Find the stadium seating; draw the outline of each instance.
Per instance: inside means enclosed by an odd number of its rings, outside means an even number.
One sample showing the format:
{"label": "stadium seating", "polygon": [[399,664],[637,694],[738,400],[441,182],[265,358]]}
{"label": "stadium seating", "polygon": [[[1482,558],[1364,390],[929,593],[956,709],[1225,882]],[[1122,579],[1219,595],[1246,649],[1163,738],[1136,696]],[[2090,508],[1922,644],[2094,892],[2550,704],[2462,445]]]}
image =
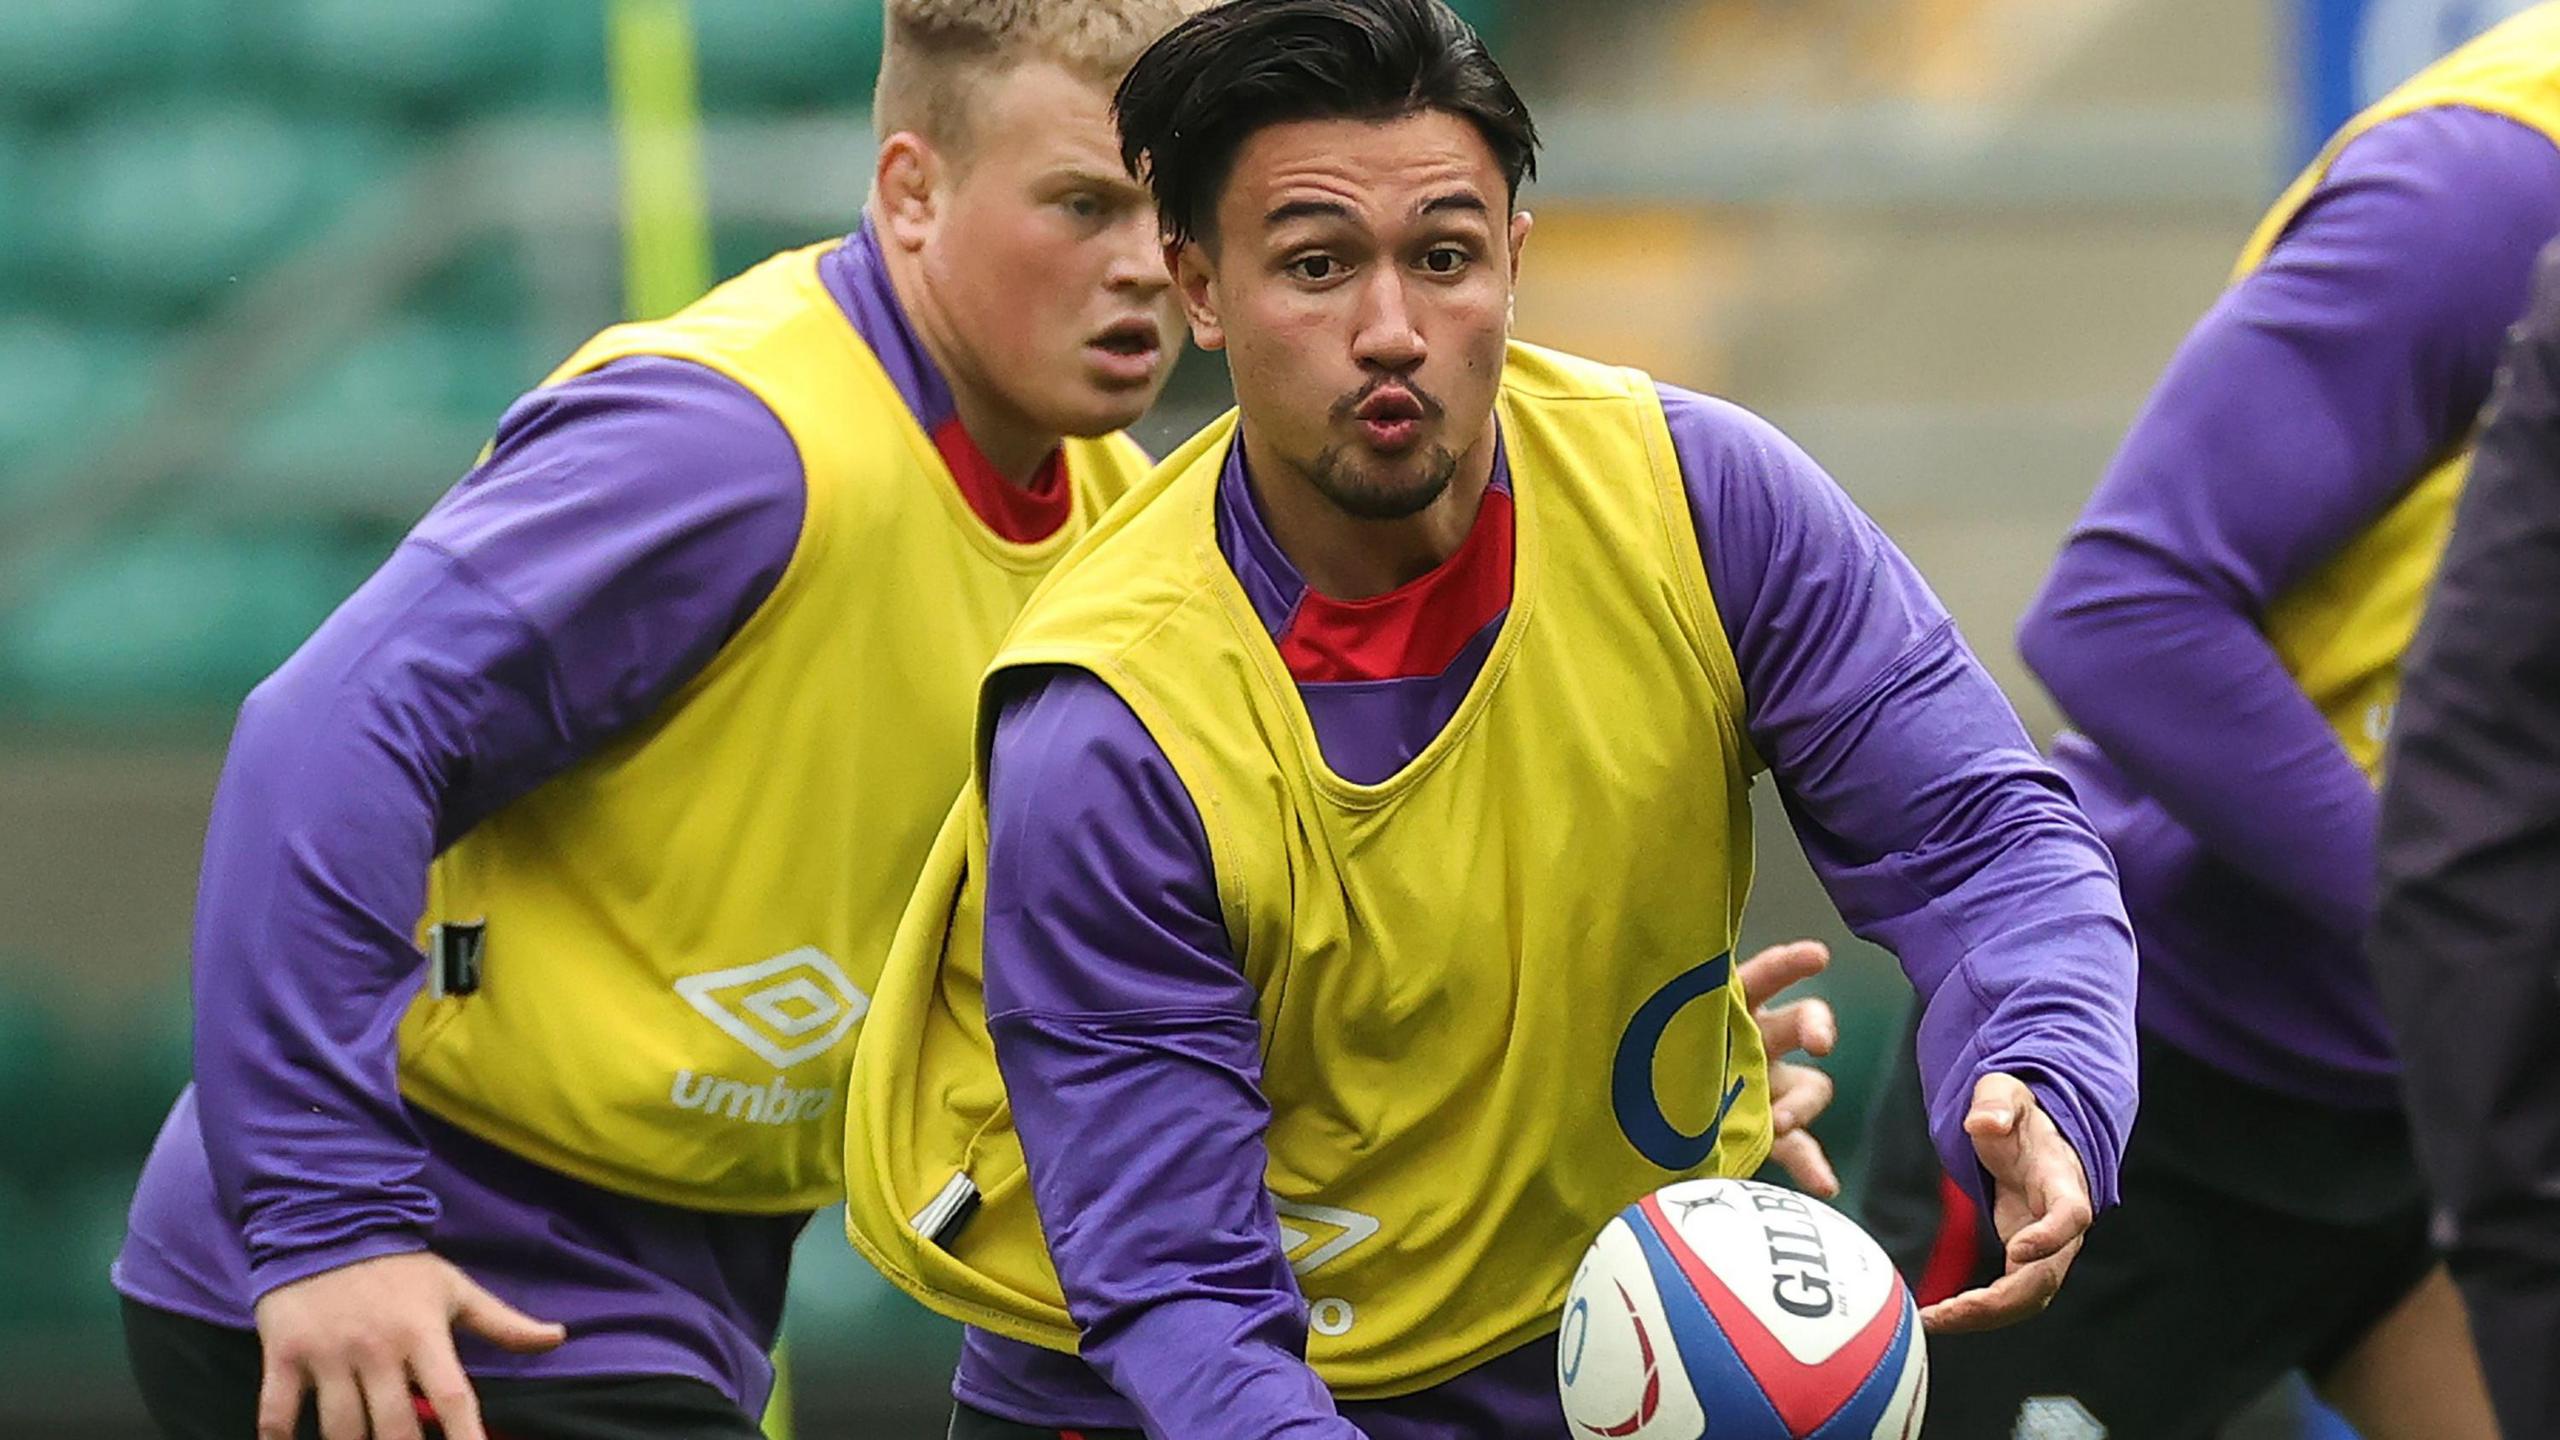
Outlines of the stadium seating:
{"label": "stadium seating", "polygon": [[[37,525],[82,477],[81,459],[153,405],[189,334],[461,129],[492,117],[553,112],[593,117],[605,102],[603,5],[503,0],[18,0],[0,7],[0,519]],[[89,553],[45,556],[45,581],[0,615],[1,712],[65,714],[140,701],[217,716],[326,604],[313,587],[348,583],[466,464],[509,398],[557,358],[560,335],[530,336],[523,242],[491,236],[439,261],[434,275],[266,408],[208,436],[202,463],[150,495],[147,518],[164,528],[210,527],[209,533],[118,539]],[[694,4],[703,99],[713,117],[861,108],[883,39],[879,6],[838,0]],[[724,272],[807,233],[769,220],[723,225],[715,248]],[[180,594],[196,583],[213,586],[211,602],[152,617],[131,597]],[[1501,0],[1462,0],[1457,8],[1498,36]],[[212,622],[216,615],[247,625],[250,639]]]}
{"label": "stadium seating", "polygon": [[594,13],[595,6],[530,7],[517,0],[405,0],[393,6],[374,0],[286,0],[276,6],[262,35],[261,58],[282,84],[342,106],[367,110],[408,105],[458,107],[520,99],[544,76],[558,22],[544,11]]}
{"label": "stadium seating", "polygon": [[181,530],[126,532],[60,564],[0,635],[0,689],[40,720],[82,715],[161,715],[217,695],[232,704],[281,660],[363,577],[380,552],[350,553],[323,531],[261,530],[237,533]]}
{"label": "stadium seating", "polygon": [[704,101],[718,108],[867,105],[871,78],[876,74],[882,41],[882,11],[874,4],[844,4],[837,0],[769,0],[754,6],[705,4],[696,8],[698,57]]}
{"label": "stadium seating", "polygon": [[396,532],[415,520],[433,486],[464,474],[512,398],[539,379],[554,357],[535,355],[517,328],[478,319],[418,314],[388,317],[242,430],[232,451],[211,467],[207,484],[181,498],[189,514],[253,519],[277,515],[353,522]]}
{"label": "stadium seating", "polygon": [[[14,986],[0,994],[0,1236],[48,1236],[48,1243],[0,1245],[0,1346],[16,1332],[75,1325],[83,1311],[94,1314],[105,1273],[98,1269],[85,1287],[79,1283],[83,1265],[74,1252],[96,1257],[97,1216],[77,1214],[71,1207],[97,1204],[93,1190],[103,1177],[131,1171],[140,1152],[129,1151],[103,1163],[81,1133],[85,1118],[63,1099],[75,1094],[78,1048],[38,997]],[[120,1229],[124,1203],[120,1198],[103,1215]]]}
{"label": "stadium seating", "polygon": [[157,348],[151,337],[127,327],[103,324],[81,325],[56,317],[0,314],[0,458],[0,522],[45,499],[72,480],[60,460],[94,443],[142,401]]}
{"label": "stadium seating", "polygon": [[[0,1246],[0,1297],[9,1297],[0,1306],[0,1344],[5,1344],[17,1330],[48,1318],[53,1307],[34,1303],[48,1247],[24,1245]],[[38,1206],[22,1187],[15,1172],[0,1170],[0,1234],[19,1236],[34,1234]]]}
{"label": "stadium seating", "polygon": [[1504,36],[1507,11],[1505,0],[1449,0],[1451,9],[1469,21],[1489,45],[1498,45]]}
{"label": "stadium seating", "polygon": [[30,191],[42,224],[31,253],[84,312],[179,322],[200,316],[294,247],[311,239],[365,186],[380,182],[387,168],[386,139],[361,124],[340,118],[300,120],[240,97],[204,100],[168,99],[111,108],[71,126],[37,161]]}
{"label": "stadium seating", "polygon": [[[57,1023],[41,999],[6,981],[7,969],[0,974],[0,1025],[0,1208],[12,1203],[8,1177],[41,1175],[51,1143],[43,1113],[53,1108],[48,1091],[69,1056]],[[0,1229],[0,1234],[24,1234],[21,1230]],[[10,970],[17,968],[18,957],[11,955]]]}
{"label": "stadium seating", "polygon": [[40,109],[115,95],[125,87],[193,78],[215,60],[224,40],[222,0],[14,0],[0,9],[0,106]]}
{"label": "stadium seating", "polygon": [[29,132],[0,115],[0,314],[22,305],[30,277],[24,250],[36,227],[32,206],[5,202],[5,197],[25,196],[31,180],[32,158],[35,144]]}

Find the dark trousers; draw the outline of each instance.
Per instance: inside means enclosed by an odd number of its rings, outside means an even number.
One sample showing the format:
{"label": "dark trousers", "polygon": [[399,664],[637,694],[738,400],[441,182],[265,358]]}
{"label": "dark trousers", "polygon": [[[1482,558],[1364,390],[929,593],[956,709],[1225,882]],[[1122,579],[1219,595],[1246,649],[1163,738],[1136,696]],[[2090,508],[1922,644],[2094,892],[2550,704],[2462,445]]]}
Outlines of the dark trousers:
{"label": "dark trousers", "polygon": [[[2110,1434],[2132,1440],[2203,1440],[2291,1370],[2325,1376],[2436,1264],[2405,1122],[2396,1113],[2343,1111],[2256,1089],[2147,1036],[2141,1045],[2143,1108],[2120,1169],[2122,1205],[2098,1218],[2051,1309],[1998,1332],[1931,1337],[1927,1434],[1952,1438]],[[1910,1037],[1871,1134],[1866,1223],[1924,1299],[1996,1278],[2002,1267],[1996,1242],[1971,1206],[1942,1207],[1943,1173],[1926,1131]]]}
{"label": "dark trousers", "polygon": [[[555,1380],[473,1379],[490,1440],[760,1440],[759,1426],[713,1388],[693,1380],[673,1377],[599,1377]],[[256,1333],[206,1323],[127,1300],[122,1311],[128,1355],[149,1416],[165,1440],[253,1440],[263,1361]],[[303,1440],[318,1440],[317,1420],[307,1402],[296,1434]]]}
{"label": "dark trousers", "polygon": [[2517,1234],[2501,1234],[2498,1227],[2474,1225],[2449,1257],[2449,1267],[2464,1300],[2492,1399],[2505,1434],[2512,1440],[2560,1437],[2560,1204],[2549,1204],[2518,1218]]}

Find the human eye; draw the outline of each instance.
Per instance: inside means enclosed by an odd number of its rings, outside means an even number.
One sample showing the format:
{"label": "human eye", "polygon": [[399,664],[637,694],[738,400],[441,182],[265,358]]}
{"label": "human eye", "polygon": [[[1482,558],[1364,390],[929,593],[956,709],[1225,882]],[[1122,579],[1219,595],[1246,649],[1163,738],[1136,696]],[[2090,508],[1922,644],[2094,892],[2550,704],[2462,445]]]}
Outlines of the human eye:
{"label": "human eye", "polygon": [[1456,244],[1443,244],[1431,248],[1421,256],[1421,268],[1427,273],[1437,276],[1454,276],[1464,271],[1474,258],[1470,250]]}
{"label": "human eye", "polygon": [[1323,283],[1337,279],[1347,270],[1339,259],[1321,252],[1311,252],[1291,258],[1284,263],[1283,269],[1292,276],[1310,283]]}

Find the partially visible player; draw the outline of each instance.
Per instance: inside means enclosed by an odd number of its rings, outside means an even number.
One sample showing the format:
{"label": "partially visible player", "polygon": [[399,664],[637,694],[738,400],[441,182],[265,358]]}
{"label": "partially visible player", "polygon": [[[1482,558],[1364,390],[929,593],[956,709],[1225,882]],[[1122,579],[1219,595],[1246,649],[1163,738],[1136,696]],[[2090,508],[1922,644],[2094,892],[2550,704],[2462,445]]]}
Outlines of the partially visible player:
{"label": "partially visible player", "polygon": [[2560,1435],[2560,1147],[2560,839],[2560,243],[2544,251],[2532,307],[2510,345],[2426,618],[2412,648],[2389,756],[2378,840],[2382,886],[2371,944],[2379,986],[2399,1040],[2418,1154],[2434,1194],[2451,1275],[2464,1295],[2498,1417],[2508,1439]]}
{"label": "partially visible player", "polygon": [[[2035,1326],[1934,1346],[1930,1425],[1956,1435],[2004,1435],[2041,1413],[2133,1436],[2202,1436],[2297,1366],[2371,1440],[2458,1440],[2495,1434],[2464,1317],[2433,1251],[2385,1020],[2359,946],[2374,905],[2376,782],[2407,647],[2449,523],[2507,327],[2523,311],[2535,255],[2560,227],[2560,5],[2528,11],[2420,75],[2345,128],[2258,227],[2229,288],[2180,348],[2075,529],[2019,634],[2023,654],[2075,726],[2056,756],[2115,853],[2142,950],[2143,1119],[2126,1157],[2123,1208],[2095,1228],[2070,1290]],[[1941,1182],[1908,1125],[1903,1172],[1925,1200]],[[1955,1233],[1944,1278],[1962,1285],[1969,1245]]]}
{"label": "partially visible player", "polygon": [[2051,1297],[2093,1209],[2108,1204],[2131,1111],[2131,940],[2102,847],[1917,574],[1813,462],[1767,424],[1732,406],[1622,370],[1507,341],[1535,129],[1482,43],[1437,0],[1235,0],[1187,21],[1141,57],[1118,97],[1124,155],[1153,180],[1194,338],[1228,355],[1240,407],[1165,463],[1144,505],[1122,507],[1034,601],[986,681],[978,780],[942,837],[884,980],[848,1099],[848,1197],[857,1240],[898,1282],[972,1324],[956,1383],[955,1436],[1536,1437],[1564,1434],[1553,1333],[1578,1257],[1617,1210],[1675,1177],[1750,1174],[1779,1124],[1734,950],[1751,861],[1748,788],[1764,764],[1777,777],[1807,849],[1852,926],[1897,952],[1930,1011],[1923,1056],[1941,1150],[1994,1197],[2014,1272],[1928,1317],[1958,1327],[2019,1318]]}
{"label": "partially visible player", "polygon": [[841,1086],[873,979],[933,835],[964,778],[974,678],[1034,585],[1146,464],[1121,435],[1160,390],[1175,338],[1150,203],[1119,165],[1108,100],[1127,62],[1187,8],[1180,0],[889,0],[873,196],[851,237],[773,257],[667,321],[606,330],[506,414],[489,455],[243,708],[213,812],[197,916],[195,1074],[148,1163],[117,1272],[137,1379],[167,1436],[285,1440],[308,1402],[328,1440],[418,1437],[420,1396],[449,1437],[754,1436],[795,1236],[839,1191]]}

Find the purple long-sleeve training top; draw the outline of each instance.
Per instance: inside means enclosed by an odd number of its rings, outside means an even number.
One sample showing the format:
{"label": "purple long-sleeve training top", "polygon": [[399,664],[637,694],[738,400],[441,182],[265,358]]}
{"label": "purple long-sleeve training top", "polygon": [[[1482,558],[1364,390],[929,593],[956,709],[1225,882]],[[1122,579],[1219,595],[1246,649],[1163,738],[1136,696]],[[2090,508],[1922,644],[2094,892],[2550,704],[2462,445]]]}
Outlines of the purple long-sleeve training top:
{"label": "purple long-sleeve training top", "polygon": [[[1083,1338],[1081,1359],[970,1331],[954,1391],[966,1404],[1025,1423],[1184,1437],[1542,1437],[1564,1433],[1550,1337],[1410,1397],[1337,1406],[1304,1363],[1305,1318],[1264,1182],[1257,1032],[1251,991],[1227,942],[1198,811],[1154,740],[1108,686],[1083,672],[1050,671],[1004,699],[992,743],[985,967],[989,1019],[1053,1256]],[[1936,1141],[1955,1174],[1980,1177],[1960,1123],[1976,1078],[2002,1069],[2025,1077],[2087,1165],[2094,1197],[2108,1205],[2134,1107],[2132,938],[2103,846],[1913,567],[1812,461],[1774,429],[1731,404],[1660,387],[1714,598],[1743,679],[1749,738],[1774,772],[1802,846],[1852,929],[1895,952],[1926,1003],[1920,1050]],[[1217,507],[1220,547],[1284,654],[1305,649],[1311,609],[1328,625],[1396,626],[1414,606],[1485,591],[1447,573],[1509,552],[1476,540],[1510,516],[1508,467],[1501,465],[1467,545],[1438,573],[1355,611],[1313,596],[1263,524],[1234,446]],[[1495,610],[1443,670],[1299,683],[1328,764],[1352,781],[1381,781],[1429,743],[1475,678],[1503,616]]]}
{"label": "purple long-sleeve training top", "polygon": [[[369,1257],[432,1248],[521,1310],[568,1326],[569,1340],[548,1355],[517,1357],[462,1336],[465,1366],[481,1376],[672,1374],[703,1380],[757,1413],[767,1392],[790,1250],[807,1217],[722,1215],[657,1205],[585,1185],[486,1144],[403,1104],[395,1076],[394,1027],[423,980],[413,936],[431,858],[475,823],[641,720],[708,661],[771,591],[798,541],[806,491],[797,450],[778,421],[739,384],[686,361],[635,357],[525,396],[503,417],[492,453],[427,515],[378,571],[244,704],[215,800],[194,930],[195,1083],[176,1105],[147,1163],[113,1279],[132,1300],[220,1325],[249,1327],[255,1298],[282,1284]],[[868,226],[821,262],[822,277],[930,434],[953,421],[953,398],[901,313]]]}
{"label": "purple long-sleeve training top", "polygon": [[2254,1084],[2312,1099],[2377,1108],[2397,1101],[2391,1042],[2358,944],[2374,902],[2376,791],[2277,658],[2260,624],[2271,603],[2335,554],[2475,429],[2509,324],[2524,312],[2536,254],[2560,228],[2560,150],[2537,131],[2488,112],[2441,108],[2390,121],[2350,145],[2266,262],[2222,295],[2178,351],[2081,518],[2019,632],[2020,650],[2078,731],[2059,740],[2055,758],[2115,854],[2142,949],[2140,1019],[2145,1031]]}

